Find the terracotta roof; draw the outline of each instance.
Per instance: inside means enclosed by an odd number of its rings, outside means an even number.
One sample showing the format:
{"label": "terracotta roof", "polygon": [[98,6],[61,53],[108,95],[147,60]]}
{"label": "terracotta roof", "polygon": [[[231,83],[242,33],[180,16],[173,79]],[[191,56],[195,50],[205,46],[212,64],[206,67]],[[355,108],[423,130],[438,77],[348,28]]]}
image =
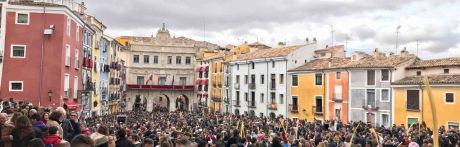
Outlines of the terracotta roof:
{"label": "terracotta roof", "polygon": [[[428,77],[428,81],[429,79],[431,85],[443,85],[447,84],[452,85],[460,85],[460,75],[429,75]],[[412,76],[410,77],[406,77],[402,79],[392,83],[394,85],[419,85],[423,84],[423,77],[421,76]]]}
{"label": "terracotta roof", "polygon": [[397,55],[383,56],[377,57],[371,56],[367,56],[357,61],[354,61],[350,62],[346,65],[343,67],[350,68],[392,68],[396,67],[401,64],[409,61],[417,59],[418,58],[414,55],[410,54],[405,56]]}
{"label": "terracotta roof", "polygon": [[340,68],[342,67],[351,61],[350,58],[330,58],[326,59],[319,59],[313,60],[301,66],[289,71],[303,71],[318,70],[329,69]]}
{"label": "terracotta roof", "polygon": [[287,56],[287,55],[296,50],[300,48],[306,46],[304,45],[298,45],[294,46],[290,46],[278,48],[267,49],[263,50],[259,50],[245,54],[238,55],[236,61],[247,60],[264,58],[281,57]]}
{"label": "terracotta roof", "polygon": [[338,45],[331,47],[332,46],[325,47],[327,48],[319,49],[315,50],[315,52],[330,51],[332,49],[337,49],[344,48],[344,45]]}
{"label": "terracotta roof", "polygon": [[430,67],[438,67],[455,66],[460,66],[460,57],[453,57],[451,58],[434,59],[432,60],[421,60],[417,61],[412,65],[406,68],[409,69],[416,69]]}

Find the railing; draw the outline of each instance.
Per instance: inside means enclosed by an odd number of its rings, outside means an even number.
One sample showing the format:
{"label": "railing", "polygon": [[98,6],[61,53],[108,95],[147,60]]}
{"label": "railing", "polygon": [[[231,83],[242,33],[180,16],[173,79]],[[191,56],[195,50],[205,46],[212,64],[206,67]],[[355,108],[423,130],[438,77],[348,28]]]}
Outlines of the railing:
{"label": "railing", "polygon": [[254,83],[249,83],[249,89],[254,90],[256,89],[256,84]]}
{"label": "railing", "polygon": [[9,2],[36,2],[49,3],[53,4],[62,5],[67,7],[73,11],[82,12],[84,12],[84,8],[78,3],[74,1],[76,0],[9,0]]}
{"label": "railing", "polygon": [[290,104],[289,107],[290,112],[293,113],[298,113],[298,105],[294,105]]}
{"label": "railing", "polygon": [[195,85],[143,85],[131,84],[127,84],[127,88],[130,89],[143,89],[160,90],[194,90]]}
{"label": "railing", "polygon": [[378,108],[380,107],[376,106],[375,101],[370,104],[366,100],[362,100],[362,108],[366,110],[371,109],[372,111],[376,111],[380,109]]}
{"label": "railing", "polygon": [[236,107],[240,107],[240,102],[237,100],[231,100],[233,101],[233,105]]}
{"label": "railing", "polygon": [[273,103],[268,104],[268,109],[271,110],[277,110],[277,104],[272,102]]}
{"label": "railing", "polygon": [[318,108],[317,110],[318,107],[316,106],[312,106],[312,108],[313,112],[317,115],[323,115],[324,108],[321,106],[321,112]]}
{"label": "railing", "polygon": [[411,104],[407,103],[407,100],[406,103],[406,107],[407,111],[416,111],[416,112],[420,111],[420,106],[417,104]]}
{"label": "railing", "polygon": [[249,101],[248,102],[248,107],[251,108],[256,108],[256,106],[255,101],[251,101],[253,100]]}
{"label": "railing", "polygon": [[342,98],[339,98],[335,97],[333,98],[332,98],[334,102],[342,102],[343,101]]}
{"label": "railing", "polygon": [[212,99],[214,102],[221,102],[222,100],[220,96],[213,96]]}

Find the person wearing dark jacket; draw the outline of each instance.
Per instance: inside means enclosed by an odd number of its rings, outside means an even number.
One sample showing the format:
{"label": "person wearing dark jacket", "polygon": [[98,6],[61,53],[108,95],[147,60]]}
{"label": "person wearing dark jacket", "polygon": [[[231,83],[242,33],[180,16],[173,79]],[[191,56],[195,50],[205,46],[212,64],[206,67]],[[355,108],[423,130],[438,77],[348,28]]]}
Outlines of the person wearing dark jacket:
{"label": "person wearing dark jacket", "polygon": [[33,113],[35,114],[32,114],[30,119],[32,123],[34,134],[35,132],[36,138],[42,138],[47,134],[48,128],[44,122],[42,121],[41,120],[41,115],[37,113]]}
{"label": "person wearing dark jacket", "polygon": [[15,127],[12,131],[13,140],[12,142],[12,146],[17,147],[24,147],[28,146],[29,141],[35,138],[35,135],[33,131],[31,123],[28,117],[23,115],[17,118],[15,123]]}
{"label": "person wearing dark jacket", "polygon": [[117,131],[117,136],[118,138],[116,142],[116,147],[133,147],[132,143],[126,138],[126,131],[123,129],[121,129]]}
{"label": "person wearing dark jacket", "polygon": [[69,120],[72,127],[72,130],[68,137],[71,138],[72,138],[80,134],[81,134],[82,131],[81,126],[79,122],[77,113],[75,112],[71,112],[70,115],[70,120]]}

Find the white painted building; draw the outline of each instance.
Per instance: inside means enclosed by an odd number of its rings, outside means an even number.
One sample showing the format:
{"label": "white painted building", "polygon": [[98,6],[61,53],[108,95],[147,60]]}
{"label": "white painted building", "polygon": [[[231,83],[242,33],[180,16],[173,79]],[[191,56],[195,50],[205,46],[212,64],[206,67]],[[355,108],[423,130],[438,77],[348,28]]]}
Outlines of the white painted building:
{"label": "white painted building", "polygon": [[229,66],[231,74],[230,92],[232,113],[241,115],[243,114],[247,114],[259,116],[269,116],[273,117],[281,115],[286,116],[288,111],[287,86],[287,71],[302,65],[312,59],[316,48],[316,42],[301,45],[284,47],[284,46],[270,49],[262,49],[245,54],[239,55],[236,60],[231,61]]}

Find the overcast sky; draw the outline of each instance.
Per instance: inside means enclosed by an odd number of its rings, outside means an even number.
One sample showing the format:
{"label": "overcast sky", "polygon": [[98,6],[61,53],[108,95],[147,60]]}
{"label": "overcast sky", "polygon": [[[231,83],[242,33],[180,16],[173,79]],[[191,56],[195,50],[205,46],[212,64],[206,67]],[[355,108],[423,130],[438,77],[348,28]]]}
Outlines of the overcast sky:
{"label": "overcast sky", "polygon": [[419,56],[424,59],[438,58],[449,56],[460,56],[460,1],[455,0],[318,0],[181,0],[83,0],[88,8],[87,12],[96,17],[107,26],[107,34],[113,37],[126,35],[149,36],[156,33],[162,23],[166,23],[171,35],[188,37],[197,40],[205,40],[224,46],[228,44],[236,45],[245,41],[253,42],[258,40],[273,47],[280,41],[286,41],[288,45],[303,44],[306,37],[311,40],[315,36],[322,47],[331,43],[331,24],[334,31],[334,44],[343,44],[347,41],[347,52],[362,51],[369,52],[375,48],[385,52],[395,52],[396,36],[396,27],[401,24],[399,36],[400,49],[406,47],[411,53],[417,54],[417,40],[419,40]]}

